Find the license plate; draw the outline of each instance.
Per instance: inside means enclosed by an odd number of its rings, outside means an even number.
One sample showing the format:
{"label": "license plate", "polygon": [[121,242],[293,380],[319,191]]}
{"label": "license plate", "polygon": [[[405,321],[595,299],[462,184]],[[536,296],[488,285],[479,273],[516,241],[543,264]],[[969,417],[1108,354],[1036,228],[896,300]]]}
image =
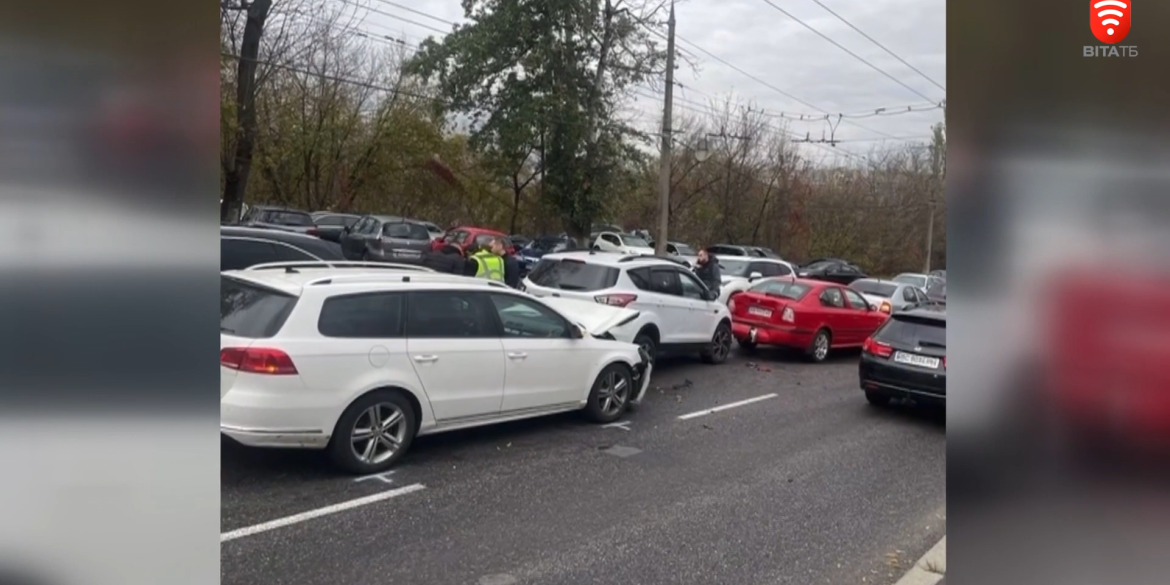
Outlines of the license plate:
{"label": "license plate", "polygon": [[902,352],[895,352],[894,361],[901,363],[934,369],[938,369],[941,361],[937,358]]}
{"label": "license plate", "polygon": [[748,308],[748,314],[754,315],[766,318],[770,318],[772,315],[772,310],[764,308],[758,307],[753,306]]}

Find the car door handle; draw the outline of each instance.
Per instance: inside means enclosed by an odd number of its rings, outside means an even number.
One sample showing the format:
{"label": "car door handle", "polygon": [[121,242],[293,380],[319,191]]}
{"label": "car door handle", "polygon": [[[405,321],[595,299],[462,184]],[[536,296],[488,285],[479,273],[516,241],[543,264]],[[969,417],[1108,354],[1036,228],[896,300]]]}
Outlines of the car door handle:
{"label": "car door handle", "polygon": [[419,363],[432,363],[438,361],[439,356],[435,355],[417,355],[412,358]]}
{"label": "car door handle", "polygon": [[509,358],[515,360],[522,360],[529,356],[524,352],[511,352],[507,354]]}

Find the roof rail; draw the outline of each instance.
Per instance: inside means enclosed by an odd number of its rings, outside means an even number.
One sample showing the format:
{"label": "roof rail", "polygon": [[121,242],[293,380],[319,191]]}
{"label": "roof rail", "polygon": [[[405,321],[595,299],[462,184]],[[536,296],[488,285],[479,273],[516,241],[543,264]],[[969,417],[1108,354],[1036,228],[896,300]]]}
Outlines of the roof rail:
{"label": "roof rail", "polygon": [[502,288],[510,288],[505,283],[476,277],[434,272],[409,274],[397,273],[383,273],[345,274],[318,278],[308,282],[305,286],[313,286],[333,284],[371,282],[406,283],[451,283],[472,284]]}
{"label": "roof rail", "polygon": [[397,263],[362,261],[291,261],[262,263],[243,269],[249,271],[282,269],[295,271],[296,268],[312,269],[325,268],[370,268],[388,270],[420,272],[425,273],[434,273],[435,271],[425,266]]}
{"label": "roof rail", "polygon": [[617,261],[621,263],[636,261],[651,260],[662,260],[674,263],[681,266],[690,268],[690,263],[683,259],[667,255],[647,254],[633,254],[624,256]]}

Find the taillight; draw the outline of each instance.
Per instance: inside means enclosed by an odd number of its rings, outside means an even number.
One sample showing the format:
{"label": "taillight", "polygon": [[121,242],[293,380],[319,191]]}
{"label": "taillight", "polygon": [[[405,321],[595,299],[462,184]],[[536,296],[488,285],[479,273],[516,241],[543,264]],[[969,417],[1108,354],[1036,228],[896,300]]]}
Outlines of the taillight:
{"label": "taillight", "polygon": [[892,310],[892,307],[890,303],[886,301],[883,301],[879,309],[882,313],[890,314]]}
{"label": "taillight", "polygon": [[600,295],[595,297],[595,301],[601,304],[619,307],[626,307],[637,299],[637,295],[627,294],[614,294],[610,295]]}
{"label": "taillight", "polygon": [[309,235],[315,236],[319,236],[321,231],[317,228],[309,228],[306,233]]}
{"label": "taillight", "polygon": [[294,375],[298,372],[290,357],[284,352],[278,349],[260,348],[222,348],[221,353],[221,366],[247,373],[278,375]]}
{"label": "taillight", "polygon": [[888,344],[877,341],[871,337],[866,339],[863,345],[863,352],[871,354],[878,357],[888,358],[892,355],[893,351],[892,347]]}
{"label": "taillight", "polygon": [[732,297],[728,299],[728,304],[727,304],[729,311],[729,312],[734,313],[736,305],[735,300],[733,295]]}
{"label": "taillight", "polygon": [[795,317],[794,312],[791,307],[786,307],[783,311],[781,317],[783,322],[791,323],[795,323]]}

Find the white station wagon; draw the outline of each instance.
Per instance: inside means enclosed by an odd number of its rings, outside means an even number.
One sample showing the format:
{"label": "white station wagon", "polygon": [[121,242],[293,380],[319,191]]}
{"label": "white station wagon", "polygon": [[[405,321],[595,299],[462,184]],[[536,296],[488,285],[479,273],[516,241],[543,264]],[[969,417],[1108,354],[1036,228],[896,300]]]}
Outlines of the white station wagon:
{"label": "white station wagon", "polygon": [[538,299],[489,281],[401,267],[380,269],[308,263],[281,263],[221,273],[221,432],[244,445],[259,447],[299,447],[326,450],[336,464],[351,473],[376,473],[391,467],[408,450],[414,436],[576,410],[601,423],[612,422],[643,398],[651,375],[651,362],[637,345],[614,340],[606,331],[637,319],[639,311],[567,299]]}

